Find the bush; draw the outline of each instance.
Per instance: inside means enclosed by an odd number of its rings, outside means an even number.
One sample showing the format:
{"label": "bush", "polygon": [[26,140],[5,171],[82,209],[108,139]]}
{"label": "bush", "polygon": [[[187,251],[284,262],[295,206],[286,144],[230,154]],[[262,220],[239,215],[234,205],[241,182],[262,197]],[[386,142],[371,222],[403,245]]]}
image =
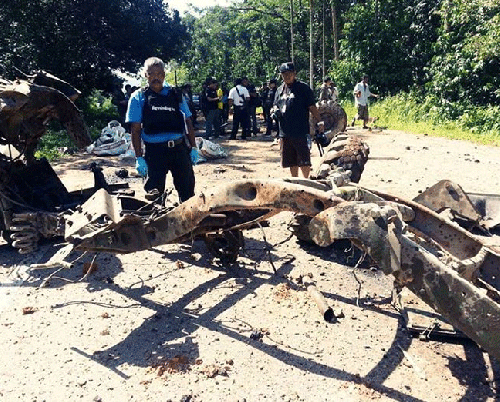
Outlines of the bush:
{"label": "bush", "polygon": [[[101,130],[112,120],[120,120],[117,108],[112,102],[111,97],[106,97],[101,91],[95,90],[90,95],[77,102],[83,114],[92,140],[97,139],[101,134]],[[41,137],[37,150],[35,154],[37,158],[45,157],[49,160],[53,160],[58,159],[61,155],[60,148],[74,148],[75,146],[71,139],[58,121],[55,121],[50,124],[49,128],[43,137]]]}
{"label": "bush", "polygon": [[416,131],[433,132],[437,135],[459,139],[466,139],[482,143],[497,144],[500,137],[500,106],[483,107],[449,102],[430,96],[423,98],[416,93],[399,93],[398,95],[381,100],[371,107],[370,114],[379,118],[378,125],[385,126],[394,129],[400,129],[408,131]]}
{"label": "bush", "polygon": [[84,119],[89,129],[92,139],[95,139],[99,137],[102,129],[112,120],[121,120],[116,106],[112,102],[112,98],[106,96],[103,92],[94,89],[91,94],[83,99],[79,104],[84,115]]}

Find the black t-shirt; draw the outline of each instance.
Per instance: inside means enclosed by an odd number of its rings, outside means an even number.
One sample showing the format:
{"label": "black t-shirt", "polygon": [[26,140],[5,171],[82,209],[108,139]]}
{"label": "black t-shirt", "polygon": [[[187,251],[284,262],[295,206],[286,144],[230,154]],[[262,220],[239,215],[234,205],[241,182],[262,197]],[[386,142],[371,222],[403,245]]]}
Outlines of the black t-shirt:
{"label": "black t-shirt", "polygon": [[264,106],[271,108],[273,106],[275,98],[276,93],[278,88],[276,86],[272,88],[269,88],[266,94],[266,96],[264,100]]}
{"label": "black t-shirt", "polygon": [[218,102],[220,101],[216,100],[212,101],[208,100],[208,98],[217,98],[217,95],[216,90],[209,88],[207,88],[206,91],[207,104],[206,109],[209,110],[214,110],[218,108]]}
{"label": "black t-shirt", "polygon": [[280,131],[280,137],[301,137],[309,134],[309,107],[315,104],[315,97],[313,92],[307,84],[301,81],[296,80],[291,87],[287,87],[284,83],[278,88],[275,103],[281,112],[281,116],[279,121]]}

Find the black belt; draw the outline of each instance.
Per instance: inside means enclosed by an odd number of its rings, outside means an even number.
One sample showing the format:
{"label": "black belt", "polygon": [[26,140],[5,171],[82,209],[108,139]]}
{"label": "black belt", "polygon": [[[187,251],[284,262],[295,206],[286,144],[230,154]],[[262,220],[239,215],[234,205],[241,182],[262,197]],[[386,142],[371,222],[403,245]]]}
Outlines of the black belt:
{"label": "black belt", "polygon": [[174,148],[174,147],[183,143],[184,143],[184,137],[179,138],[174,140],[169,140],[165,142],[159,143],[158,145],[164,146],[168,148]]}

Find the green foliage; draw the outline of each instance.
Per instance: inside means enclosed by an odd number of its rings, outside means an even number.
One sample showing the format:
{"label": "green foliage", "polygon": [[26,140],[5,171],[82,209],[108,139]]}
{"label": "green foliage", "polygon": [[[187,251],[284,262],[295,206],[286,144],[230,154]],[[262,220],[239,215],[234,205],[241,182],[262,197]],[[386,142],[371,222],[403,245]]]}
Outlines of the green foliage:
{"label": "green foliage", "polygon": [[[71,83],[88,95],[79,104],[95,137],[117,113],[110,101],[92,89],[97,88],[113,93],[110,69],[134,71],[151,55],[156,55],[169,62],[168,81],[173,84],[175,70],[179,85],[189,80],[197,90],[208,76],[231,83],[238,77],[247,76],[256,84],[277,76],[276,66],[294,58],[300,80],[309,81],[309,45],[311,39],[314,58],[314,81],[318,86],[323,76],[331,75],[339,89],[341,99],[351,104],[353,87],[363,73],[369,74],[372,91],[388,97],[385,101],[373,103],[373,110],[388,118],[398,111],[399,118],[392,121],[410,121],[422,124],[453,125],[471,134],[498,136],[500,84],[500,2],[496,0],[383,0],[365,1],[335,0],[318,2],[292,1],[294,12],[291,16],[290,0],[247,0],[233,3],[230,8],[212,7],[197,11],[199,15],[187,15],[181,20],[178,14],[170,12],[163,0],[107,0],[21,0],[0,3],[0,66],[8,79],[16,76],[15,67],[28,71],[35,67],[46,69]],[[333,33],[332,10],[336,10],[340,48],[340,60],[333,60]],[[323,71],[323,42],[327,72]],[[312,28],[309,23],[312,5]]]}
{"label": "green foliage", "polygon": [[440,0],[381,0],[372,2],[359,3],[349,9],[344,27],[344,37],[341,41],[341,52],[344,59],[357,64],[357,72],[364,72],[373,77],[372,81],[378,83],[381,92],[393,94],[401,90],[407,90],[415,84],[419,85],[423,83],[425,75],[424,68],[433,55],[431,44],[435,41],[439,20],[433,13]]}
{"label": "green foliage", "polygon": [[86,97],[80,102],[80,106],[83,113],[84,119],[89,129],[92,139],[95,139],[100,136],[101,130],[108,125],[109,121],[114,120],[120,120],[117,108],[112,102],[111,98],[106,96],[102,91],[94,90],[91,94]]}
{"label": "green foliage", "polygon": [[345,59],[347,60],[333,61],[328,73],[338,88],[340,99],[352,101],[354,84],[360,81],[361,76],[363,73],[358,63],[349,59]]}
{"label": "green foliage", "polygon": [[[465,110],[461,110],[458,118],[452,120],[446,117],[443,112],[444,108],[435,107],[436,100],[431,98],[422,99],[415,93],[403,93],[376,102],[370,106],[370,115],[378,118],[376,125],[409,132],[430,134],[436,136],[473,141],[479,143],[500,145],[500,107],[477,107],[471,106]],[[344,101],[342,105],[350,118],[354,117],[356,111],[352,101]]]}
{"label": "green foliage", "polygon": [[440,14],[443,21],[438,39],[435,44],[436,55],[429,67],[429,80],[426,87],[429,92],[451,103],[467,108],[469,104],[476,105],[482,105],[497,104],[500,98],[500,93],[498,89],[500,85],[500,3],[496,1],[472,0],[447,0],[441,5]]}
{"label": "green foliage", "polygon": [[66,147],[71,148],[75,147],[70,138],[65,130],[59,130],[49,129],[46,133],[40,140],[37,150],[35,153],[35,157],[40,158],[44,157],[51,161],[59,159],[62,155],[60,149]]}
{"label": "green foliage", "polygon": [[[109,121],[114,120],[119,120],[120,117],[116,107],[112,102],[111,98],[104,95],[103,91],[94,90],[92,93],[78,102],[84,116],[84,118],[93,141],[101,135],[102,129],[108,125]],[[35,156],[39,158],[44,156],[49,160],[54,160],[60,158],[62,154],[60,148],[75,148],[74,144],[68,135],[66,130],[62,128],[58,121],[53,121],[45,134],[41,138]]]}
{"label": "green foliage", "polygon": [[0,7],[0,26],[2,33],[0,40],[0,61],[5,67],[7,78],[13,78],[19,73],[11,66],[28,72],[34,68],[46,70],[67,81],[88,95],[94,87],[112,92],[112,82],[111,69],[134,70],[148,57],[156,55],[167,61],[181,54],[189,38],[177,12],[171,13],[161,0],[137,0],[131,2],[127,0],[24,0],[20,1],[3,1]]}
{"label": "green foliage", "polygon": [[[189,78],[194,84],[199,86],[207,77],[213,76],[222,81],[232,83],[236,77],[247,76],[256,83],[274,77],[276,73],[276,67],[281,61],[290,59],[287,53],[287,31],[283,32],[283,24],[285,20],[283,7],[270,7],[271,0],[268,4],[257,5],[257,3],[247,2],[244,9],[240,10],[229,8],[215,7],[207,8],[199,19],[188,18],[189,32],[192,38],[191,48],[187,51],[183,62],[189,72]],[[273,1],[277,6],[280,1]]]}

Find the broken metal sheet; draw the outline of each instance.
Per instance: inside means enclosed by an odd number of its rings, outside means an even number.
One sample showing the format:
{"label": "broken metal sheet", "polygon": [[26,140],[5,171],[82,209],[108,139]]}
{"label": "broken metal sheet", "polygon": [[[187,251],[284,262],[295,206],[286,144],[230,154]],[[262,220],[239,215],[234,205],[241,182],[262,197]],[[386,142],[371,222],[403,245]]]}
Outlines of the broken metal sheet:
{"label": "broken metal sheet", "polygon": [[[82,237],[76,236],[71,236],[66,239],[75,244],[79,250],[104,251],[119,253],[127,253],[148,249],[154,246],[176,242],[196,230],[203,220],[214,214],[245,210],[258,212],[252,219],[252,224],[282,211],[292,211],[311,216],[343,201],[343,200],[326,192],[301,185],[278,180],[248,180],[234,182],[196,195],[172,210],[159,217],[148,222],[143,222],[140,217],[129,215],[114,223],[98,231]],[[246,222],[242,220],[239,224],[240,229]]]}
{"label": "broken metal sheet", "polygon": [[372,192],[376,195],[388,201],[397,202],[411,208],[416,216],[408,224],[408,230],[424,238],[428,244],[434,244],[452,257],[457,262],[453,264],[458,271],[466,271],[468,276],[480,279],[497,291],[500,290],[500,247],[491,246],[491,238],[475,236],[458,225],[445,219],[438,214],[424,206],[415,202],[377,191],[365,189],[366,192]]}
{"label": "broken metal sheet", "polygon": [[88,234],[94,232],[99,226],[97,225],[108,224],[111,222],[118,222],[120,218],[121,207],[117,197],[111,195],[104,189],[100,189],[82,205],[77,208],[77,212],[66,218],[65,238],[71,238]]}
{"label": "broken metal sheet", "polygon": [[476,223],[480,220],[481,216],[472,203],[468,196],[459,185],[448,180],[442,180],[437,183],[423,192],[412,200],[427,207],[435,212],[439,213],[446,209],[450,209],[456,214],[470,220],[475,223]]}
{"label": "broken metal sheet", "polygon": [[32,161],[35,148],[41,136],[45,134],[47,127],[47,122],[53,119],[59,120],[66,128],[69,135],[74,141],[77,146],[82,148],[90,144],[91,140],[82,115],[73,102],[59,90],[45,86],[36,85],[28,81],[19,80],[9,83],[0,83],[0,139],[12,145],[21,152],[25,152],[28,161]]}
{"label": "broken metal sheet", "polygon": [[494,230],[499,228],[500,224],[500,195],[488,194],[484,194],[468,193],[469,198],[472,203],[476,209],[480,213],[482,218],[481,223],[486,229],[490,230]]}
{"label": "broken metal sheet", "polygon": [[444,250],[459,259],[467,259],[476,255],[483,246],[483,243],[470,233],[458,225],[445,219],[435,212],[428,208],[414,201],[412,201],[376,190],[364,188],[366,191],[374,194],[387,201],[392,201],[406,206],[411,208],[415,215],[410,224],[411,229],[431,239]]}
{"label": "broken metal sheet", "polygon": [[337,239],[347,238],[366,251],[382,270],[387,274],[392,274],[401,285],[405,286],[447,319],[454,326],[459,329],[497,358],[500,358],[500,305],[488,295],[486,290],[477,287],[419,244],[411,240],[405,235],[400,213],[396,209],[375,204],[345,203],[321,212],[311,220],[310,229],[313,238],[320,246],[325,246]]}

